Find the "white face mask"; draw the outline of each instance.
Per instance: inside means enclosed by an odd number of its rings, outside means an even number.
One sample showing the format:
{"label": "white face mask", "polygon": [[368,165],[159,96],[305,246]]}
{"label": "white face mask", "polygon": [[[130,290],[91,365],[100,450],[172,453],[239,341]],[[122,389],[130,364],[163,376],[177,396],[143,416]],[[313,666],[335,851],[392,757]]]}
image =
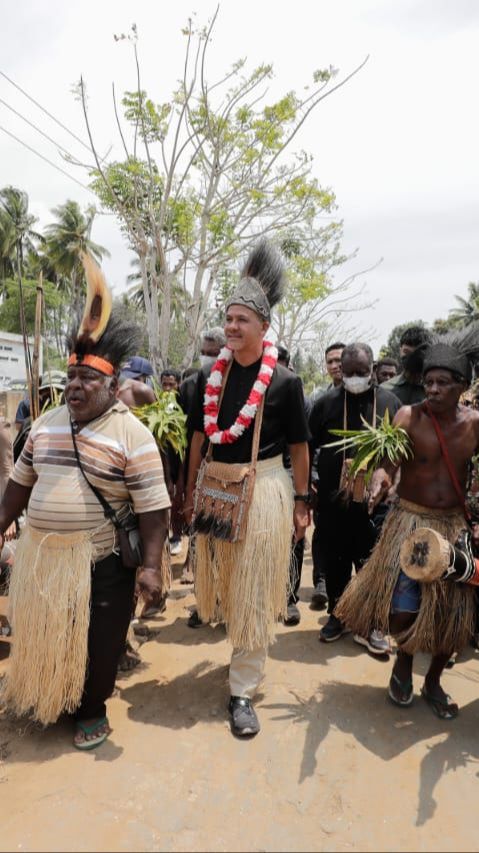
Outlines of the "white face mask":
{"label": "white face mask", "polygon": [[212,368],[217,360],[217,356],[211,356],[199,354],[199,359],[201,368]]}
{"label": "white face mask", "polygon": [[360,394],[366,392],[370,386],[372,374],[365,376],[350,376],[352,377],[343,376],[343,383],[347,392],[354,394]]}

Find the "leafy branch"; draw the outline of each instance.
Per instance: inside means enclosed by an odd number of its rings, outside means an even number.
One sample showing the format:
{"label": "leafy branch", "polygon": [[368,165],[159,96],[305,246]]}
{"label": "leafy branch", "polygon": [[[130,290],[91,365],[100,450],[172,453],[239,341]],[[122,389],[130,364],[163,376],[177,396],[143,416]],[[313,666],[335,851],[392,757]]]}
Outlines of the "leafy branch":
{"label": "leafy branch", "polygon": [[175,392],[169,391],[162,392],[159,387],[155,386],[156,399],[154,403],[144,405],[132,409],[133,413],[152,433],[160,449],[166,452],[168,444],[177,453],[183,462],[187,445],[186,428],[186,415],[177,401]]}
{"label": "leafy branch", "polygon": [[392,424],[388,409],[377,426],[372,426],[361,416],[364,429],[356,430],[338,429],[330,430],[331,435],[340,436],[340,440],[323,445],[328,448],[338,447],[338,452],[343,451],[354,450],[355,454],[350,467],[350,474],[353,478],[360,471],[366,471],[366,483],[370,479],[374,470],[386,459],[394,465],[399,465],[401,461],[411,458],[413,454],[409,435],[403,428]]}

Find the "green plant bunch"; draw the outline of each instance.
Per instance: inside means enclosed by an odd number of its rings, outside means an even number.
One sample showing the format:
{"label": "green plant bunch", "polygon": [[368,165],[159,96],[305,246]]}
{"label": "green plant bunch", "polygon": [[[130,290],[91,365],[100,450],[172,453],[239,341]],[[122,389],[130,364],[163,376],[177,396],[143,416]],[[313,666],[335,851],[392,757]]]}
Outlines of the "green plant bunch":
{"label": "green plant bunch", "polygon": [[340,429],[330,430],[331,434],[342,438],[338,441],[332,442],[324,446],[329,448],[338,447],[338,452],[345,451],[352,449],[356,451],[351,464],[350,475],[354,477],[359,471],[365,471],[365,481],[369,481],[375,469],[379,467],[386,458],[394,465],[399,465],[401,461],[411,458],[413,454],[409,434],[401,427],[396,426],[391,423],[388,409],[377,427],[372,426],[361,416],[361,420],[365,428],[360,430],[348,430]]}
{"label": "green plant bunch", "polygon": [[163,391],[155,384],[154,389],[156,397],[155,402],[131,409],[134,415],[151,431],[160,449],[166,452],[168,444],[180,457],[183,462],[187,445],[186,422],[186,416],[178,402],[174,391]]}

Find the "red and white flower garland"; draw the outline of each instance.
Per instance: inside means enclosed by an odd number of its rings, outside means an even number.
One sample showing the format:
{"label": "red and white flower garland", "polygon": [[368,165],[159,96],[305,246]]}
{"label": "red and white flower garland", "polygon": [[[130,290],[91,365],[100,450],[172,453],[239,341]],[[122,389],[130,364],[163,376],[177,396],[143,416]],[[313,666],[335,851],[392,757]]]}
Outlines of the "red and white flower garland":
{"label": "red and white flower garland", "polygon": [[233,425],[224,430],[218,428],[219,400],[224,375],[227,367],[233,356],[232,350],[228,347],[224,347],[220,352],[217,360],[212,369],[205,389],[204,404],[204,423],[205,433],[213,444],[230,444],[237,440],[251,424],[255,416],[262,398],[271,381],[272,375],[278,359],[278,352],[276,348],[270,341],[263,340],[263,355],[258,374],[247,400],[241,409]]}

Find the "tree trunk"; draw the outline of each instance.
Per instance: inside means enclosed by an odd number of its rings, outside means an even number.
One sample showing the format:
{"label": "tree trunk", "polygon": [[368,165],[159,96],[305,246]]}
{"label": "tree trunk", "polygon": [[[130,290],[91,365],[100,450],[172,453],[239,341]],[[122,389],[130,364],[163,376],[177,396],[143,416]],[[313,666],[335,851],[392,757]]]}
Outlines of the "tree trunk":
{"label": "tree trunk", "polygon": [[171,282],[169,273],[166,270],[161,276],[161,281],[160,288],[162,296],[161,303],[161,309],[159,317],[159,341],[161,357],[163,367],[166,367],[168,363],[168,358],[170,338],[171,318]]}
{"label": "tree trunk", "polygon": [[161,372],[163,366],[161,357],[159,341],[158,294],[158,286],[156,272],[151,271],[152,266],[157,262],[155,257],[151,258],[146,242],[144,242],[136,248],[139,259],[142,280],[148,339],[149,355],[150,360],[157,375]]}

